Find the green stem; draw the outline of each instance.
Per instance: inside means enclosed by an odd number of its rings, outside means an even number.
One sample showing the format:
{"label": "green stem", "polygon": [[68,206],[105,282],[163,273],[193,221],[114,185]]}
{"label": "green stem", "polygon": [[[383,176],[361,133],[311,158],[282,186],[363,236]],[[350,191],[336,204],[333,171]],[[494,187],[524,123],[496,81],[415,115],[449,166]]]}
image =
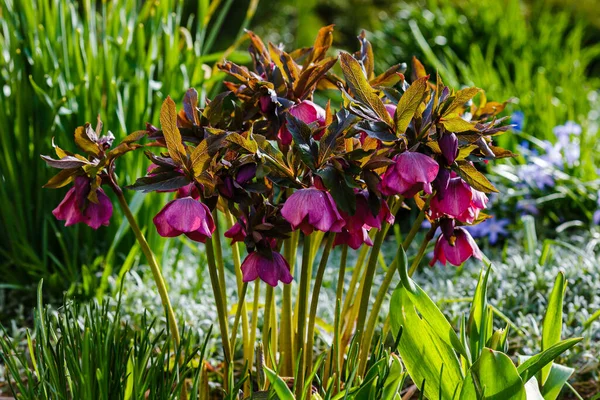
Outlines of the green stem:
{"label": "green stem", "polygon": [[[378,257],[384,239],[387,232],[387,224],[383,224],[382,228],[376,234],[365,273],[363,277],[363,289],[361,293],[361,297],[357,320],[356,331],[357,343],[361,343],[367,314],[371,289],[376,269]],[[360,357],[366,357],[366,354],[361,354]]]}
{"label": "green stem", "polygon": [[335,233],[330,233],[323,251],[317,272],[311,298],[307,335],[306,358],[306,371],[309,375],[312,371],[313,359],[313,354],[314,332],[317,309],[320,291],[325,271],[331,250],[333,246],[335,237]]}
{"label": "green stem", "polygon": [[253,371],[252,370],[254,359],[254,353],[255,349],[256,335],[258,324],[258,312],[260,296],[260,279],[255,280],[253,306],[251,326],[250,335],[250,358],[248,359],[249,365],[249,371]]}
{"label": "green stem", "polygon": [[[347,261],[348,246],[343,244],[336,290],[336,304],[334,322],[334,341],[331,354],[332,358],[332,372],[330,372],[329,376],[339,376],[339,372],[341,371],[341,364],[340,349],[341,345],[340,330],[341,309],[342,303],[341,304],[344,288],[344,284]],[[327,378],[324,382],[328,382]]]}
{"label": "green stem", "polygon": [[[232,350],[235,349],[235,345],[237,333],[239,325],[239,321],[242,314],[245,313],[245,295],[246,297],[248,283],[244,282],[242,286],[241,292],[239,296],[237,308],[233,326],[231,334],[230,347]],[[245,342],[244,345],[244,354],[246,354],[245,349]]]}
{"label": "green stem", "polygon": [[295,352],[300,358],[298,363],[299,367],[296,385],[296,397],[301,399],[304,386],[306,351],[303,347],[306,341],[306,323],[307,305],[309,293],[310,273],[312,268],[310,264],[311,248],[311,235],[305,235],[304,239],[300,283],[299,288],[297,330],[295,343],[296,347]]}
{"label": "green stem", "polygon": [[221,240],[220,236],[219,221],[217,208],[215,208],[213,212],[213,218],[215,226],[215,230],[212,235],[213,245],[215,250],[215,258],[219,276],[220,290],[224,305],[224,309],[228,310],[226,287],[225,279],[224,264],[223,260]]}
{"label": "green stem", "polygon": [[140,229],[129,207],[121,189],[115,183],[112,188],[116,195],[123,212],[129,223],[133,232],[148,263],[152,272],[162,304],[166,311],[172,337],[176,345],[179,346],[181,340],[178,326],[174,311],[170,301],[167,288],[159,266],[153,253],[146,239]]}
{"label": "green stem", "polygon": [[[283,286],[283,294],[281,316],[280,341],[282,362],[281,371],[282,376],[293,376],[295,354],[293,350],[294,346],[292,310],[292,284]],[[295,231],[290,238],[287,239],[284,244],[284,256],[290,266],[290,272],[293,277],[297,247],[298,231]]]}
{"label": "green stem", "polygon": [[[266,287],[265,300],[264,310],[263,317],[263,330],[262,335],[263,339],[264,350],[266,354],[270,354],[273,344],[271,339],[271,319],[272,315],[271,310],[273,302],[274,294],[274,288],[269,285]],[[266,364],[270,367],[274,367],[270,365],[270,357],[266,357]]]}
{"label": "green stem", "polygon": [[433,238],[438,225],[432,225],[432,226],[424,238],[422,243],[416,256],[412,263],[408,273],[409,277],[413,277],[412,276],[418,267],[425,253],[427,247],[429,243]]}
{"label": "green stem", "polygon": [[[221,290],[215,258],[213,244],[212,240],[206,240],[206,252],[209,272],[211,283],[216,305],[222,344],[223,345],[225,362],[225,373],[224,386],[228,386],[227,371],[232,359],[231,350],[229,346],[229,339],[227,317],[227,311],[224,307],[224,301],[223,296],[220,295]],[[227,387],[224,388],[227,392]]]}

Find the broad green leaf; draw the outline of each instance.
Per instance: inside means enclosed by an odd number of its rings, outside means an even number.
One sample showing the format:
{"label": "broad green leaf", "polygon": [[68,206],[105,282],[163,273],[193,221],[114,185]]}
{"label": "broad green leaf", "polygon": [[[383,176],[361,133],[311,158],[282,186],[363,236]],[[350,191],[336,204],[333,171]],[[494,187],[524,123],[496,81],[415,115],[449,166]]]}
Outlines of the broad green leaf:
{"label": "broad green leaf", "polygon": [[582,340],[580,336],[579,338],[573,338],[562,341],[556,344],[542,352],[531,357],[524,362],[518,367],[518,371],[523,380],[526,381],[533,376],[545,366],[553,361],[557,357],[564,352],[569,349]]}
{"label": "broad green leaf", "polygon": [[467,328],[467,332],[469,339],[471,357],[472,355],[472,363],[478,358],[483,348],[486,344],[486,340],[482,340],[482,334],[486,324],[485,321],[487,313],[487,285],[491,268],[490,266],[485,273],[481,270],[471,306]]}
{"label": "broad green leaf", "polygon": [[275,392],[280,400],[294,400],[294,396],[293,394],[287,385],[274,371],[270,369],[265,366],[263,366],[264,371]]}
{"label": "broad green leaf", "polygon": [[347,82],[355,97],[360,101],[365,104],[384,122],[389,126],[393,126],[393,121],[386,109],[383,103],[369,83],[359,62],[347,53],[341,53],[341,67]]}
{"label": "broad green leaf", "polygon": [[[545,316],[543,321],[542,334],[542,352],[559,342],[561,338],[563,314],[563,301],[567,283],[563,272],[559,272],[555,280],[555,283],[549,298]],[[541,370],[541,384],[544,385],[549,374],[552,364],[548,364]]]}
{"label": "broad green leaf", "polygon": [[464,161],[457,161],[460,176],[473,188],[482,192],[486,193],[499,192],[490,181],[486,178],[484,174],[477,170],[470,162]]}
{"label": "broad green leaf", "polygon": [[428,76],[420,78],[413,82],[401,97],[398,102],[394,118],[395,124],[396,135],[404,134],[410,123],[415,113],[427,94],[427,86]]}
{"label": "broad green leaf", "polygon": [[468,357],[468,353],[451,325],[437,306],[431,299],[408,275],[408,263],[405,252],[402,246],[399,246],[397,254],[398,266],[401,279],[401,285],[406,289],[407,295],[418,311],[422,318],[433,330],[442,341],[453,348],[456,352],[464,357]]}
{"label": "broad green leaf", "polygon": [[440,120],[440,121],[444,127],[447,131],[456,133],[460,132],[473,131],[478,131],[473,124],[465,120],[460,117],[455,117],[446,119],[444,118]]}
{"label": "broad green leaf", "polygon": [[544,400],[553,400],[557,399],[562,389],[568,380],[575,370],[572,368],[568,367],[558,364],[552,363],[554,364],[550,364],[550,372],[542,388],[542,393]]}
{"label": "broad green leaf", "polygon": [[180,132],[177,126],[177,113],[174,101],[168,96],[161,106],[160,117],[160,123],[170,157],[179,165],[184,166],[184,161],[187,157],[185,148],[183,144]]}
{"label": "broad green leaf", "polygon": [[483,395],[486,400],[525,400],[527,399],[523,381],[519,375],[516,368],[510,358],[504,353],[494,351],[488,348],[484,348],[479,358],[472,366],[466,378],[459,397],[462,400],[480,399]]}
{"label": "broad green leaf", "polygon": [[389,363],[390,361],[389,372],[385,381],[382,393],[381,400],[394,400],[401,390],[406,376],[406,372],[405,372],[400,359],[396,354],[392,354],[391,353]]}
{"label": "broad green leaf", "polygon": [[435,399],[451,399],[463,380],[458,359],[451,346],[442,340],[438,333],[447,334],[447,332],[439,331],[426,322],[427,315],[421,310],[417,313],[416,305],[409,296],[410,291],[400,284],[394,292],[390,304],[390,313],[392,330],[398,333],[402,327],[402,333],[398,343],[398,350],[406,368],[413,381],[420,387],[426,382],[424,390],[426,398]]}

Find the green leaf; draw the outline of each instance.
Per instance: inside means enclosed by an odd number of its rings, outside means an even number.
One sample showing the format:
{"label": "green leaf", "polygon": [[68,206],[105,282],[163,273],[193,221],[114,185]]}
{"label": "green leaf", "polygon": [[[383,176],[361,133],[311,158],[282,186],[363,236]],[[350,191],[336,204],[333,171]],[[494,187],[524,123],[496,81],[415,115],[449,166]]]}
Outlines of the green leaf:
{"label": "green leaf", "polygon": [[462,387],[459,399],[464,400],[478,399],[483,397],[487,400],[527,400],[524,384],[511,359],[505,353],[494,351],[488,348],[484,348],[478,360],[474,363],[469,372]]}
{"label": "green leaf", "polygon": [[425,76],[418,79],[412,83],[401,97],[398,102],[395,114],[395,127],[396,135],[404,134],[410,123],[415,113],[427,94],[427,86],[428,76]]}
{"label": "green leaf", "polygon": [[389,126],[393,126],[393,121],[386,109],[382,101],[369,83],[359,62],[347,53],[341,53],[340,59],[342,70],[348,84],[354,95],[358,100],[366,105],[384,122]]}
{"label": "green leaf", "polygon": [[409,290],[400,284],[394,292],[390,304],[390,315],[393,332],[399,332],[402,327],[402,333],[398,343],[398,350],[406,368],[413,381],[420,387],[425,382],[424,392],[426,397],[432,399],[451,399],[463,380],[458,359],[451,346],[439,337],[438,333],[449,334],[436,328],[427,321],[428,314],[422,309],[418,309],[416,303],[412,301]]}
{"label": "green leaf", "polygon": [[248,153],[253,154],[257,152],[258,148],[256,141],[250,138],[247,138],[237,133],[233,132],[228,135],[225,140],[240,147],[248,152]]}
{"label": "green leaf", "polygon": [[287,385],[274,371],[270,369],[265,366],[263,366],[264,371],[275,392],[279,398],[279,400],[294,400],[294,396],[293,394]]}
{"label": "green leaf", "polygon": [[180,132],[177,126],[177,113],[174,101],[168,96],[161,106],[160,117],[160,123],[170,157],[179,165],[184,166],[184,161],[187,157],[186,150],[183,144]]}
{"label": "green leaf", "polygon": [[487,284],[491,267],[489,267],[485,273],[481,270],[471,306],[467,327],[467,332],[469,339],[471,357],[472,355],[472,363],[478,358],[483,348],[486,344],[486,341],[482,339],[482,334],[486,324],[487,306]]}
{"label": "green leaf", "polygon": [[477,170],[470,162],[466,161],[457,161],[460,176],[473,188],[482,192],[486,193],[499,192],[490,181],[486,178],[484,174]]}
{"label": "green leaf", "polygon": [[[563,315],[563,301],[567,283],[563,272],[559,272],[555,280],[555,283],[549,298],[545,316],[543,321],[542,336],[542,351],[547,349],[559,342],[561,338]],[[551,364],[547,364],[541,371],[541,384],[544,386],[549,374],[550,374]]]}
{"label": "green leaf", "polygon": [[447,131],[456,133],[460,132],[473,131],[478,131],[473,124],[465,120],[460,117],[453,117],[455,118],[443,119],[439,120]]}
{"label": "green leaf", "polygon": [[562,389],[567,382],[570,377],[575,371],[573,368],[568,367],[558,364],[550,364],[550,372],[542,388],[542,394],[545,400],[553,400],[557,399]]}
{"label": "green leaf", "polygon": [[405,372],[400,359],[396,354],[390,354],[390,361],[389,372],[385,381],[382,393],[381,400],[394,400],[401,390],[406,376],[406,372]]}
{"label": "green leaf", "polygon": [[470,100],[482,90],[476,87],[472,87],[460,90],[454,95],[454,99],[448,108],[444,111],[444,115],[450,114],[458,108],[462,106]]}
{"label": "green leaf", "polygon": [[353,216],[356,211],[356,197],[352,188],[347,184],[342,172],[339,171],[332,166],[328,166],[317,172],[317,175],[321,177],[325,186],[330,192],[335,202],[339,209]]}
{"label": "green leaf", "polygon": [[527,381],[545,366],[550,363],[561,354],[572,347],[584,338],[578,337],[580,338],[573,338],[562,341],[539,353],[529,358],[518,367],[518,371],[521,377],[525,381]]}

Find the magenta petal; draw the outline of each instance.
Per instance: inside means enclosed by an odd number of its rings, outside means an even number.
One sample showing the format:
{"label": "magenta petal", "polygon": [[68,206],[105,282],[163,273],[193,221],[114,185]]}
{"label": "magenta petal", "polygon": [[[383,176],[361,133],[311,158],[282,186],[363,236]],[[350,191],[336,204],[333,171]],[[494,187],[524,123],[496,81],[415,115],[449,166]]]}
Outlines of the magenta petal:
{"label": "magenta petal", "polygon": [[175,237],[183,233],[175,229],[168,223],[166,216],[167,211],[176,200],[173,200],[168,203],[163,208],[153,219],[153,222],[160,236],[165,237]]}
{"label": "magenta petal", "polygon": [[447,133],[442,135],[442,137],[437,141],[444,157],[449,165],[453,164],[458,154],[458,139],[455,133]]}
{"label": "magenta petal", "polygon": [[97,191],[98,204],[87,201],[89,202],[84,212],[85,222],[87,225],[94,229],[98,229],[101,225],[108,226],[113,210],[112,204],[110,200],[103,190],[99,188]]}
{"label": "magenta petal", "polygon": [[381,189],[384,194],[388,195],[397,194],[401,194],[405,197],[411,197],[419,191],[424,189],[427,193],[431,193],[431,183],[438,174],[439,166],[432,158],[420,153],[407,151],[398,155],[394,158],[395,164],[389,166],[382,178]]}
{"label": "magenta petal", "polygon": [[470,207],[472,195],[470,186],[460,178],[452,178],[449,182],[446,190],[433,197],[431,204],[431,209],[435,218],[445,214],[456,219],[460,216]]}
{"label": "magenta petal", "polygon": [[261,256],[257,252],[253,252],[248,255],[245,259],[241,266],[241,270],[243,275],[243,282],[249,282],[253,281],[258,278],[257,258]]}
{"label": "magenta petal", "polygon": [[305,100],[300,103],[293,106],[289,109],[290,114],[307,124],[311,123],[316,122],[321,126],[323,125],[325,120],[326,114],[324,109],[318,105],[309,100]]}
{"label": "magenta petal", "polygon": [[73,186],[66,194],[64,198],[61,202],[52,212],[55,217],[59,220],[65,220],[65,226],[69,226],[81,222],[83,222],[84,218],[79,209],[76,199],[76,190]]}
{"label": "magenta petal", "polygon": [[174,229],[183,232],[192,232],[201,228],[205,222],[207,214],[201,203],[190,197],[183,197],[185,198],[176,199],[166,211],[165,216],[167,223]]}
{"label": "magenta petal", "polygon": [[396,105],[387,103],[389,104],[384,104],[384,106],[391,117],[394,118],[397,107]]}
{"label": "magenta petal", "polygon": [[293,229],[301,228],[307,235],[315,229],[325,232],[329,231],[334,232],[340,232],[345,223],[337,208],[333,199],[329,193],[315,188],[308,188],[299,190],[292,194],[286,201],[281,210],[282,216],[291,224]]}

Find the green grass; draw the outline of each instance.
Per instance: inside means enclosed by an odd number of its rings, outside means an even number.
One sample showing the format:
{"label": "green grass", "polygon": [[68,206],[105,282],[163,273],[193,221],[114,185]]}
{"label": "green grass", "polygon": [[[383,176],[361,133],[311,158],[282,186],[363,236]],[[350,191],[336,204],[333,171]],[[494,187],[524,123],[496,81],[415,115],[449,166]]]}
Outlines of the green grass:
{"label": "green grass", "polygon": [[[39,154],[52,154],[51,140],[71,151],[72,136],[76,127],[102,116],[105,128],[113,132],[118,139],[135,130],[144,129],[146,122],[158,122],[157,109],[167,95],[180,99],[187,88],[195,87],[201,90],[202,101],[222,77],[212,74],[211,65],[223,57],[225,47],[230,59],[246,62],[248,58],[228,47],[234,43],[218,43],[221,30],[233,31],[227,16],[233,1],[213,2],[199,0],[192,15],[184,15],[184,1],[97,0],[5,0],[0,5],[0,140],[2,144],[0,160],[0,222],[0,271],[3,287],[20,288],[46,277],[46,288],[59,292],[70,287],[86,295],[94,292],[96,272],[112,266],[114,259],[130,249],[133,241],[127,235],[121,243],[125,227],[118,228],[123,217],[116,211],[110,226],[95,232],[85,226],[65,229],[53,218],[51,211],[60,201],[67,189],[45,190],[41,188],[53,172],[40,160]],[[144,172],[148,162],[140,153],[119,162],[118,173],[122,183],[130,183]],[[136,198],[138,218],[142,227],[147,226],[160,207],[161,202]],[[252,17],[258,1],[252,0],[241,26],[233,26],[238,38]],[[152,229],[148,229],[149,239],[154,247],[164,247]],[[83,281],[87,284],[75,286],[70,284]],[[110,250],[108,260],[103,256]]]}
{"label": "green grass", "polygon": [[[189,399],[197,399],[208,384],[207,376],[202,374],[205,357],[206,341],[202,343],[188,331],[183,333],[181,346],[173,346],[168,330],[156,330],[154,322],[144,317],[143,327],[135,331],[120,321],[120,301],[115,305],[108,301],[100,305],[94,302],[84,305],[67,301],[58,312],[42,307],[41,284],[39,288],[38,308],[34,313],[34,332],[26,331],[22,342],[15,338],[10,338],[4,327],[0,338],[1,360],[5,364],[10,392],[22,400],[55,399],[88,399],[92,400],[127,399],[179,399],[187,378],[192,385]],[[176,361],[180,359],[184,361],[179,367]]]}

